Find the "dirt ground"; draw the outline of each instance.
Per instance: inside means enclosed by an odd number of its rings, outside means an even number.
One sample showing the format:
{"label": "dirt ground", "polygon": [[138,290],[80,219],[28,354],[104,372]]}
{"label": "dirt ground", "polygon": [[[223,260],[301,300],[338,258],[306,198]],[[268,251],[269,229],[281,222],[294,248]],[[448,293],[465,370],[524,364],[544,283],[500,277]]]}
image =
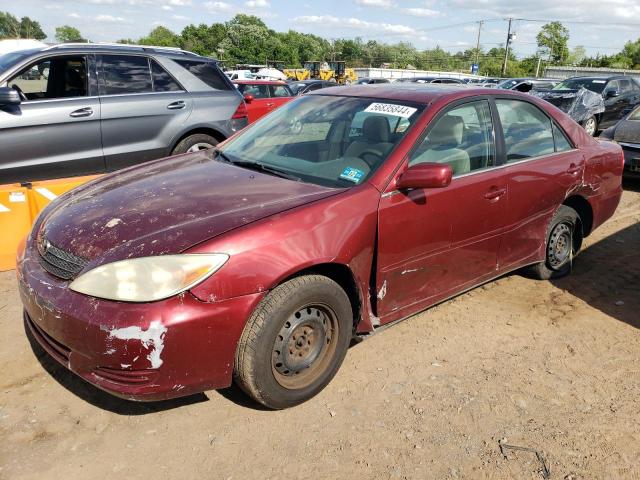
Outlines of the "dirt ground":
{"label": "dirt ground", "polygon": [[640,184],[629,184],[616,216],[593,234],[575,263],[573,276],[552,283],[535,281],[515,274],[484,286],[398,324],[351,348],[338,376],[319,396],[297,408],[276,412],[260,410],[232,388],[160,404],[136,404],[112,398],[83,382],[31,347],[24,334],[14,272],[0,274],[0,479],[103,479],[107,478],[298,479],[415,479],[482,478],[513,479],[542,478],[541,463],[533,452],[508,450],[507,459],[501,454],[499,442],[538,450],[550,468],[551,479],[640,479]]}

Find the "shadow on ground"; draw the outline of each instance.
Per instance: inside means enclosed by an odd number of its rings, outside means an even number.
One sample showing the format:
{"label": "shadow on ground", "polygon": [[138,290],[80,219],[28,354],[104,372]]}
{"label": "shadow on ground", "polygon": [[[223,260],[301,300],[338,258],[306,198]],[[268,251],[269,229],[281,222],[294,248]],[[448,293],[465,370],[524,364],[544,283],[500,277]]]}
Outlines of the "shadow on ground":
{"label": "shadow on ground", "polygon": [[565,278],[553,280],[553,284],[587,303],[591,306],[616,319],[640,329],[640,223],[636,223],[592,245],[581,253],[575,260],[572,274]]}

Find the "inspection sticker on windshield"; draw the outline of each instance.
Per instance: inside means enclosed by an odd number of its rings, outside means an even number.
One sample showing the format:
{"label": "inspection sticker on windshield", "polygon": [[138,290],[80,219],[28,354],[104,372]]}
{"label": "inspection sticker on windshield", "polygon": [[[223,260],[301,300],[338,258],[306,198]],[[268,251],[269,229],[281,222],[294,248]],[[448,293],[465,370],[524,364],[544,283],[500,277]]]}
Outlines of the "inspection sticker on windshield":
{"label": "inspection sticker on windshield", "polygon": [[342,173],[341,172],[340,178],[353,182],[357,184],[364,178],[364,172],[358,169],[350,167],[346,167]]}
{"label": "inspection sticker on windshield", "polygon": [[418,110],[415,108],[402,105],[381,103],[372,103],[363,111],[371,113],[377,113],[395,116],[405,118],[412,117],[410,116]]}

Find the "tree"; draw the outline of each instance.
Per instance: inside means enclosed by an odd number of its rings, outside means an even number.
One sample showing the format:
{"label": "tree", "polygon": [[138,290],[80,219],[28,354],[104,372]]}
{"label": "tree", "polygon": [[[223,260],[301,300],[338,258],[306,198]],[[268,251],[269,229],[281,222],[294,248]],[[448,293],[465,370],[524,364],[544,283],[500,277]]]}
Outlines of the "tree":
{"label": "tree", "polygon": [[580,65],[586,57],[586,49],[582,46],[579,45],[572,49],[567,59],[567,63],[571,65]]}
{"label": "tree", "polygon": [[22,17],[20,24],[20,37],[23,38],[29,39],[44,40],[47,36],[42,29],[39,22],[33,20],[28,17]]}
{"label": "tree", "polygon": [[148,36],[141,38],[138,43],[145,45],[168,47],[180,47],[180,37],[164,26],[158,26],[150,32]]}
{"label": "tree", "polygon": [[0,39],[15,38],[21,38],[21,34],[20,21],[14,16],[7,12],[0,12]]}
{"label": "tree", "polygon": [[544,49],[549,52],[549,56],[552,62],[557,63],[561,63],[568,58],[569,54],[568,44],[569,36],[569,32],[567,28],[563,26],[561,22],[555,21],[543,26],[538,34],[536,38],[537,40],[538,47]]}
{"label": "tree", "polygon": [[72,42],[86,42],[87,40],[83,38],[80,32],[77,28],[67,25],[55,28],[55,37],[57,41],[61,43]]}

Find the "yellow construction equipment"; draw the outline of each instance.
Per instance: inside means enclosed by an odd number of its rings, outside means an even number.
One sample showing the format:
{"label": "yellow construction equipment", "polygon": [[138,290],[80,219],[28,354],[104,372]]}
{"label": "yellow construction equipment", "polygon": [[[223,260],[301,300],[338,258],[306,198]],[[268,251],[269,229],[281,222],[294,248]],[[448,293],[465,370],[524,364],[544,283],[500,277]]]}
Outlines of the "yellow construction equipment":
{"label": "yellow construction equipment", "polygon": [[0,272],[15,268],[16,251],[21,241],[28,233],[35,218],[49,203],[62,194],[97,177],[98,176],[85,176],[42,181],[22,185],[16,184],[0,185],[0,233]]}
{"label": "yellow construction equipment", "polygon": [[309,61],[304,63],[303,69],[286,69],[282,71],[289,79],[297,81],[311,79],[323,80],[337,83],[338,84],[349,84],[357,80],[357,76],[353,68],[347,68],[344,61],[321,62],[319,61]]}

